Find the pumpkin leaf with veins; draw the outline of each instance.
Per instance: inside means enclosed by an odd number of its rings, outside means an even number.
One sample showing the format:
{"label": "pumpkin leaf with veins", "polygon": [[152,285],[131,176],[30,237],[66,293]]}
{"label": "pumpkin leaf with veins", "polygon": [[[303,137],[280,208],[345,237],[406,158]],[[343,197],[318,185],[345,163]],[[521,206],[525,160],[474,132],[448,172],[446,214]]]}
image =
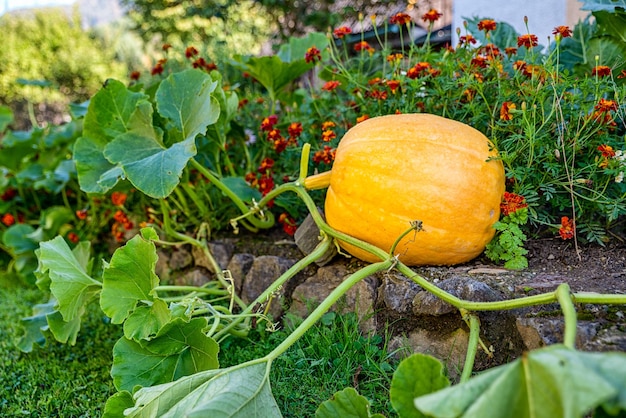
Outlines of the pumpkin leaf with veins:
{"label": "pumpkin leaf with veins", "polygon": [[594,408],[601,407],[606,411],[617,413],[621,410],[626,410],[626,388],[622,382],[626,373],[626,353],[596,353],[580,352],[561,345],[554,345],[546,348],[529,352],[511,363],[491,369],[472,378],[467,382],[427,395],[419,397],[414,400],[417,409],[428,416],[452,418],[460,417],[527,418],[581,417]]}
{"label": "pumpkin leaf with veins", "polygon": [[115,344],[113,351],[113,363],[111,374],[117,389],[131,391],[137,385],[146,387],[169,382],[198,372],[218,368],[218,357],[219,345],[212,338],[205,335],[204,331],[207,326],[207,319],[203,317],[186,321],[180,318],[176,318],[161,328],[157,336],[153,340],[137,342],[123,337]]}

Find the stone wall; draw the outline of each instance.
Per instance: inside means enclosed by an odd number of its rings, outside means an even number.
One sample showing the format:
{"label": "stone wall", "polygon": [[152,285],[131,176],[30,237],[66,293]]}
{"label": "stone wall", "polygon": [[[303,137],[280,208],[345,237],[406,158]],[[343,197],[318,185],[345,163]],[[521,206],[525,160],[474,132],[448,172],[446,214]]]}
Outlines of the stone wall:
{"label": "stone wall", "polygon": [[[416,352],[428,353],[445,362],[451,377],[457,377],[463,366],[468,340],[468,328],[455,308],[423,290],[411,280],[393,271],[371,275],[355,285],[333,309],[340,312],[355,311],[361,319],[361,328],[364,333],[389,331],[393,334],[388,348],[401,356]],[[480,370],[510,361],[526,351],[562,341],[563,323],[557,303],[548,305],[507,311],[478,313],[481,323],[481,338],[489,352],[479,349],[474,370]],[[294,242],[283,239],[265,241],[241,247],[242,240],[230,238],[211,243],[210,248],[219,265],[232,275],[238,293],[246,303],[254,300],[277,278],[304,256]],[[538,283],[536,271],[515,272],[477,262],[457,267],[430,267],[414,269],[416,273],[462,299],[476,301],[494,301],[523,296],[529,293],[527,284],[532,284],[542,292],[554,290],[560,281]],[[327,258],[322,265],[313,264],[304,269],[278,291],[269,311],[276,321],[288,313],[304,317],[340,283],[349,275],[366,264],[340,255]],[[579,306],[578,349],[595,351],[626,350],[626,306]],[[186,246],[160,253],[158,273],[162,280],[171,283],[200,285],[212,279],[213,275],[209,264],[202,254]]]}

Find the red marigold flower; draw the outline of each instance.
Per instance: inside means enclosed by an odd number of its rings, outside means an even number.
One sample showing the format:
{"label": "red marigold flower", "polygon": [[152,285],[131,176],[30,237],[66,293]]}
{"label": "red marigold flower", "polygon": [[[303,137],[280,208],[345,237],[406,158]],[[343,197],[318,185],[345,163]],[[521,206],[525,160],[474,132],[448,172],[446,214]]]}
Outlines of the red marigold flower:
{"label": "red marigold flower", "polygon": [[267,157],[262,160],[262,161],[257,171],[262,174],[266,173],[271,170],[274,165],[274,160],[268,157]]}
{"label": "red marigold flower", "polygon": [[366,93],[366,97],[367,96],[375,100],[387,100],[387,92],[382,90],[376,89],[374,89]]}
{"label": "red marigold flower", "polygon": [[489,57],[490,58],[497,57],[501,55],[499,48],[495,45],[491,43],[490,43],[480,47],[477,52],[481,54],[483,54]]}
{"label": "red marigold flower", "polygon": [[407,77],[413,79],[414,79],[423,75],[424,75],[430,70],[431,66],[428,62],[418,62],[411,68],[407,71]]}
{"label": "red marigold flower", "polygon": [[555,27],[552,33],[558,37],[564,38],[572,36],[572,32],[568,26],[559,26]]}
{"label": "red marigold flower", "polygon": [[314,154],[313,159],[314,163],[318,164],[322,162],[326,164],[330,164],[334,161],[336,153],[336,149],[334,149],[329,146],[324,146],[323,150],[318,151]]}
{"label": "red marigold flower", "polygon": [[511,56],[516,54],[517,52],[517,48],[513,47],[506,47],[505,50],[506,55],[510,57]]}
{"label": "red marigold flower", "polygon": [[524,46],[528,49],[529,49],[538,45],[538,39],[536,35],[532,34],[525,34],[520,36],[519,35],[517,42],[518,47]]}
{"label": "red marigold flower", "polygon": [[358,117],[357,116],[356,122],[357,124],[366,120],[369,119],[369,115],[365,114]]}
{"label": "red marigold flower", "polygon": [[511,102],[505,101],[502,105],[500,111],[500,119],[506,121],[511,120],[513,116],[511,111],[517,108],[515,104]]}
{"label": "red marigold flower", "polygon": [[197,49],[196,48],[192,46],[188,46],[185,50],[185,54],[186,58],[190,58],[195,56],[199,53]]}
{"label": "red marigold flower", "polygon": [[561,218],[561,226],[559,230],[559,234],[562,239],[564,240],[571,239],[574,237],[575,231],[575,226],[574,221],[569,219],[566,215]]}
{"label": "red marigold flower", "polygon": [[238,107],[238,109],[241,109],[246,106],[249,102],[250,101],[246,98],[242,98],[244,99],[239,100]]}
{"label": "red marigold flower", "polygon": [[289,141],[283,138],[283,137],[277,138],[279,139],[274,140],[274,150],[279,154],[283,152],[287,147],[289,145]]}
{"label": "red marigold flower", "polygon": [[275,184],[273,178],[269,175],[265,174],[267,175],[264,175],[260,178],[258,183],[258,187],[264,197],[266,195],[274,188]]}
{"label": "red marigold flower", "polygon": [[79,242],[80,238],[79,239],[79,235],[72,231],[67,234],[67,237],[69,241],[75,244]]}
{"label": "red marigold flower", "polygon": [[163,73],[164,72],[164,68],[165,60],[159,60],[151,70],[151,75],[159,75]]}
{"label": "red marigold flower", "polygon": [[345,26],[341,26],[343,27],[336,28],[333,32],[334,36],[339,39],[341,39],[352,32],[350,28]]}
{"label": "red marigold flower", "polygon": [[488,19],[484,19],[479,22],[477,26],[479,30],[483,30],[486,33],[490,31],[494,31],[496,29],[497,25],[498,24],[494,21],[496,20]]}
{"label": "red marigold flower", "polygon": [[140,79],[141,73],[140,72],[135,70],[131,72],[129,77],[132,81],[136,81]]}
{"label": "red marigold flower", "polygon": [[607,66],[599,65],[601,66],[595,66],[592,70],[592,75],[595,76],[601,77],[610,76],[611,74],[611,68]]}
{"label": "red marigold flower", "polygon": [[374,51],[374,48],[370,46],[368,42],[366,41],[362,41],[360,42],[359,42],[354,45],[354,49],[356,52],[365,51],[369,52],[371,55]]}
{"label": "red marigold flower", "polygon": [[284,232],[285,232],[290,235],[294,235],[295,231],[296,231],[297,227],[295,220],[290,216],[286,213],[281,213],[281,215],[279,215],[278,221],[283,227]]}
{"label": "red marigold flower", "polygon": [[619,79],[626,78],[626,70],[621,70],[620,74],[616,77]]}
{"label": "red marigold flower", "polygon": [[11,188],[7,188],[2,194],[0,197],[1,200],[6,202],[12,200],[18,193],[17,189]]}
{"label": "red marigold flower", "polygon": [[75,214],[78,219],[83,220],[87,218],[88,214],[88,213],[87,209],[76,210]]}
{"label": "red marigold flower", "polygon": [[390,90],[391,90],[392,94],[395,94],[398,89],[400,85],[400,81],[396,80],[390,80],[386,82],[386,83]]}
{"label": "red marigold flower", "polygon": [[268,132],[272,130],[274,126],[278,121],[278,117],[274,114],[264,118],[262,121],[260,129],[262,130],[260,131],[266,131]]}
{"label": "red marigold flower", "polygon": [[121,210],[117,210],[113,216],[113,219],[117,222],[121,224],[127,223],[128,219],[125,213]]}
{"label": "red marigold flower", "polygon": [[424,22],[428,22],[433,23],[437,21],[442,15],[442,13],[440,13],[436,10],[435,9],[431,9],[421,17]]}
{"label": "red marigold flower", "polygon": [[602,157],[607,158],[611,158],[615,156],[616,155],[615,150],[609,145],[603,144],[599,146],[598,146],[597,150],[601,152]]}
{"label": "red marigold flower", "polygon": [[521,209],[529,207],[524,197],[520,195],[513,193],[508,192],[504,192],[503,200],[500,206],[501,210],[503,216],[507,216]]}
{"label": "red marigold flower", "polygon": [[111,200],[114,206],[123,206],[125,203],[127,198],[127,194],[121,192],[116,191],[111,194]]}
{"label": "red marigold flower", "polygon": [[2,216],[1,221],[5,226],[10,226],[14,224],[15,224],[15,218],[12,214],[8,213]]}
{"label": "red marigold flower", "polygon": [[404,13],[397,13],[389,19],[390,24],[405,25],[411,22],[411,18],[408,14]]}
{"label": "red marigold flower", "polygon": [[168,43],[164,43],[162,46],[162,50],[164,51],[168,51],[172,46],[172,45]]}
{"label": "red marigold flower", "polygon": [[334,131],[330,130],[324,130],[322,133],[322,140],[325,142],[329,142],[334,139],[336,138],[336,134]]}
{"label": "red marigold flower", "polygon": [[268,133],[267,139],[271,141],[281,140],[283,139],[282,134],[281,134],[279,129],[273,128],[275,129],[270,130]]}
{"label": "red marigold flower", "polygon": [[309,48],[308,49],[305,54],[305,62],[307,63],[311,63],[317,61],[321,61],[321,58],[322,59],[320,50],[314,46],[313,46]]}
{"label": "red marigold flower", "polygon": [[468,35],[461,36],[459,39],[459,45],[465,45],[476,44],[477,42],[477,40],[470,34],[466,34]]}
{"label": "red marigold flower", "polygon": [[303,130],[302,124],[299,122],[292,122],[288,127],[288,133],[290,138],[296,138],[300,136]]}
{"label": "red marigold flower", "polygon": [[472,58],[471,63],[472,67],[473,66],[481,68],[486,68],[487,66],[487,59],[483,56],[479,55]]}
{"label": "red marigold flower", "polygon": [[341,84],[339,81],[333,80],[331,81],[327,81],[322,88],[322,90],[328,91],[330,92],[334,90]]}

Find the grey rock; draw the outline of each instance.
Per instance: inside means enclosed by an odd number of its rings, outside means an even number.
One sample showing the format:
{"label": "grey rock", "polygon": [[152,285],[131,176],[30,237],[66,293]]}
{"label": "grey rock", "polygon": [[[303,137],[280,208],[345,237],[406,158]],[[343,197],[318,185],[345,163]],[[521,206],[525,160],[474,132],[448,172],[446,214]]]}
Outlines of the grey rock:
{"label": "grey rock", "polygon": [[[306,255],[310,254],[316,248],[320,241],[320,231],[312,216],[309,214],[297,229],[294,235],[294,239],[296,244],[302,253]],[[319,266],[323,266],[329,263],[337,253],[337,249],[336,246],[331,246],[331,248],[319,259],[315,262]]]}
{"label": "grey rock", "polygon": [[[233,255],[234,250],[234,246],[232,243],[219,241],[220,242],[212,242],[208,243],[208,250],[221,270],[225,269]],[[201,247],[193,246],[192,251],[193,258],[195,266],[201,266],[207,269],[211,272],[216,273],[213,265]]]}
{"label": "grey rock", "polygon": [[[294,289],[292,296],[292,301],[289,312],[302,317],[308,316],[336,287],[340,285],[349,274],[347,268],[340,263],[319,268],[316,274],[308,278]],[[373,314],[376,295],[377,279],[371,276],[362,280],[352,287],[330,310],[342,313],[355,312],[359,318],[361,331],[365,333],[375,332],[376,322]]]}
{"label": "grey rock", "polygon": [[413,301],[418,292],[420,292],[421,287],[411,280],[400,274],[396,274],[390,273],[383,276],[378,292],[379,300],[383,303],[385,307],[399,313],[406,313],[410,312],[413,305]]}
{"label": "grey rock", "polygon": [[[254,259],[252,265],[247,273],[242,287],[241,296],[245,303],[251,303],[259,296],[277,279],[294,264],[294,261],[276,256],[259,256]],[[277,290],[270,301],[263,301],[264,304],[270,302],[269,312],[274,319],[280,317],[283,311],[284,297],[284,287]]]}
{"label": "grey rock", "polygon": [[[454,276],[438,283],[437,286],[441,289],[463,300],[478,302],[497,301],[502,300],[502,296],[497,292],[483,282],[477,281],[467,276]],[[417,315],[433,315],[437,316],[455,312],[456,308],[427,291],[424,290],[417,293],[413,301],[413,313]]]}
{"label": "grey rock", "polygon": [[241,294],[242,288],[243,283],[246,276],[252,267],[255,258],[254,255],[247,253],[239,253],[232,256],[227,266],[227,270],[229,271],[234,283],[235,289],[237,294]]}
{"label": "grey rock", "polygon": [[192,265],[193,259],[192,255],[187,249],[183,247],[179,247],[174,249],[171,254],[169,262],[169,266],[172,271],[179,271],[184,269]]}

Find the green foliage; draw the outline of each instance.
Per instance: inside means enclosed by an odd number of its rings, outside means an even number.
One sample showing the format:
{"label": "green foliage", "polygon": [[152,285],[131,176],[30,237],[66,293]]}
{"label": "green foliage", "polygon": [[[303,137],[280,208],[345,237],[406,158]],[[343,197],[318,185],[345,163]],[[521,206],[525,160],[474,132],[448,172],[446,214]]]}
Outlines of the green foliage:
{"label": "green foliage", "polygon": [[[37,103],[48,103],[59,102],[66,104],[70,101],[82,102],[95,92],[104,80],[110,77],[121,77],[127,70],[113,59],[110,49],[91,37],[89,33],[83,30],[78,16],[68,17],[60,9],[32,14],[6,14],[0,18],[0,31],[3,35],[3,47],[0,52],[0,103],[7,104],[12,101],[29,101]],[[44,80],[51,83],[51,87],[41,87],[33,85],[20,85],[17,79],[36,80]]]}
{"label": "green foliage", "polygon": [[369,401],[358,393],[354,388],[349,387],[334,394],[332,399],[326,401],[320,405],[315,414],[315,418],[331,418],[335,417],[360,418],[383,418],[384,416],[380,414],[371,415]]}
{"label": "green foliage", "polygon": [[524,208],[516,211],[504,217],[493,225],[497,232],[497,236],[488,244],[485,253],[489,258],[495,262],[504,262],[504,266],[509,269],[516,270],[520,270],[528,267],[528,262],[525,256],[528,252],[524,247],[526,236],[521,228],[528,222],[528,210]]}

